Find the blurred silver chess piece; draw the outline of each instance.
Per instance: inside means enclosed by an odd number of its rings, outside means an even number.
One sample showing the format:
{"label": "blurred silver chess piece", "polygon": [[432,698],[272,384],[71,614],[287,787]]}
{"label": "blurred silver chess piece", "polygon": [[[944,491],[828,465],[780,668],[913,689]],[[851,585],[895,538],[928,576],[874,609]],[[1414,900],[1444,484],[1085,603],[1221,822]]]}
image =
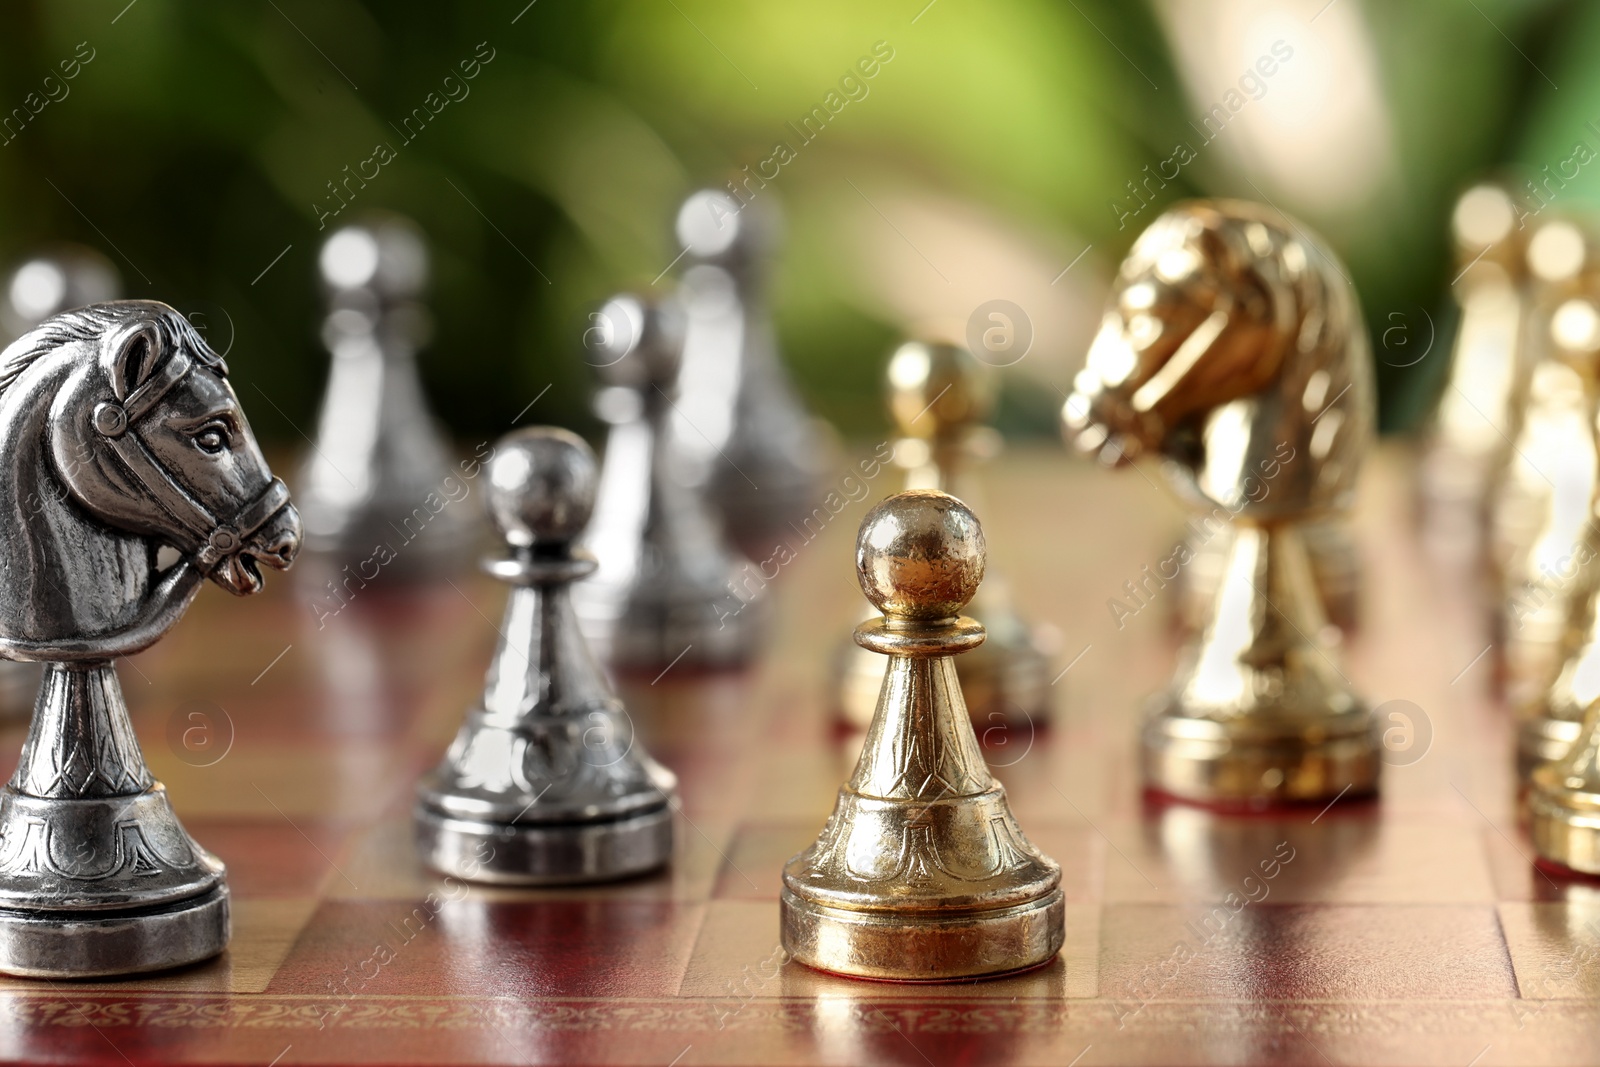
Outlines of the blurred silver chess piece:
{"label": "blurred silver chess piece", "polygon": [[[1002,445],[998,433],[983,423],[992,405],[993,386],[966,348],[940,341],[908,340],[890,356],[886,374],[888,406],[900,439],[895,444],[895,463],[906,471],[904,490],[938,490],[952,494],[974,509],[983,507],[967,465],[997,453]],[[1004,581],[991,569],[969,605],[969,614],[983,624],[988,636],[982,645],[954,660],[968,713],[979,727],[1047,723],[1051,714],[1051,635],[1020,617]],[[871,726],[887,665],[884,656],[861,646],[850,636],[835,654],[834,698],[844,719],[861,730]],[[863,618],[878,617],[869,605]]]}
{"label": "blurred silver chess piece", "polygon": [[[46,319],[68,309],[115,300],[122,294],[118,271],[106,257],[90,247],[59,242],[42,248],[16,264],[6,273],[0,309],[0,350]],[[0,660],[0,721],[25,719],[32,713],[42,670],[34,663]]]}
{"label": "blurred silver chess piece", "polygon": [[817,487],[830,461],[827,440],[801,405],[780,357],[767,302],[768,274],[781,223],[770,200],[742,204],[720,189],[695,192],[683,205],[677,218],[676,233],[686,252],[681,291],[687,322],[675,420],[688,483],[703,487],[721,515],[728,539],[750,558],[764,559],[792,533],[789,522],[806,514],[816,505]]}
{"label": "blurred silver chess piece", "polygon": [[394,215],[376,215],[333,232],[323,244],[318,263],[329,306],[321,336],[333,357],[313,447],[300,472],[297,494],[305,524],[307,549],[318,566],[306,571],[312,582],[322,581],[328,571],[354,565],[370,580],[369,570],[419,578],[457,569],[472,547],[478,528],[475,512],[452,489],[458,481],[448,443],[437,427],[426,402],[416,364],[416,353],[430,340],[431,320],[421,300],[429,277],[428,251],[420,231],[408,220]]}
{"label": "blurred silver chess piece", "polygon": [[589,332],[589,359],[606,384],[596,395],[596,412],[609,425],[595,516],[586,543],[599,559],[598,573],[575,587],[573,597],[581,627],[602,658],[620,671],[658,671],[670,666],[716,668],[740,665],[753,655],[763,627],[766,605],[762,582],[752,565],[728,547],[701,491],[683,481],[674,413],[684,316],[676,300],[654,305],[627,295],[613,298],[599,312],[599,325]]}
{"label": "blurred silver chess piece", "polygon": [[596,882],[638,874],[665,865],[672,855],[672,800],[676,780],[638,748],[626,711],[610,690],[577,625],[570,598],[572,584],[596,570],[593,557],[573,545],[588,523],[595,504],[597,476],[594,454],[581,439],[562,429],[529,427],[502,438],[487,468],[487,506],[508,550],[484,563],[487,572],[513,586],[480,704],[472,708],[440,766],[419,785],[415,825],[421,854],[434,869],[474,881],[531,884]]}

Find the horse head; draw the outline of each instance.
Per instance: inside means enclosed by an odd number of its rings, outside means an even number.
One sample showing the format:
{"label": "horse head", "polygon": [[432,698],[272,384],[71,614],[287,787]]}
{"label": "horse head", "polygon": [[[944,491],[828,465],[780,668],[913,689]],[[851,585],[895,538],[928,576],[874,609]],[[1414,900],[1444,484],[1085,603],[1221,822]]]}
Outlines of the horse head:
{"label": "horse head", "polygon": [[[85,307],[58,315],[20,337],[0,357],[0,446],[11,461],[0,465],[0,513],[15,526],[0,535],[0,565],[14,580],[0,594],[0,643],[8,640],[36,658],[58,658],[49,645],[129,652],[128,634],[147,644],[175,621],[203,576],[239,596],[262,588],[260,565],[286,569],[299,547],[300,521],[283,484],[268,468],[226,375],[226,366],[181,314],[157,301],[122,301]],[[167,572],[156,572],[157,548],[175,548],[182,561]]]}
{"label": "horse head", "polygon": [[1140,235],[1119,271],[1098,333],[1062,411],[1064,432],[1071,445],[1116,466],[1149,454],[1164,456],[1181,490],[1207,504],[1250,509],[1258,517],[1343,506],[1372,431],[1370,369],[1359,307],[1336,262],[1292,220],[1264,206],[1239,201],[1194,201],[1171,208]]}

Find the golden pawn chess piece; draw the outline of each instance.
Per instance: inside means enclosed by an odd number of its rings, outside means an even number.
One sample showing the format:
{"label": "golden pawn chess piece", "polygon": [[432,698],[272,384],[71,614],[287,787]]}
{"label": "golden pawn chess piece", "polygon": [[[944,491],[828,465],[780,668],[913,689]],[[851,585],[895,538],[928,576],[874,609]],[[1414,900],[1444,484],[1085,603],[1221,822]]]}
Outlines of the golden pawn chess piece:
{"label": "golden pawn chess piece", "polygon": [[1548,686],[1562,659],[1562,640],[1581,583],[1577,558],[1587,533],[1600,465],[1595,433],[1596,383],[1592,296],[1600,291],[1600,242],[1572,220],[1555,219],[1538,224],[1529,240],[1527,257],[1532,279],[1533,305],[1528,334],[1534,362],[1522,423],[1494,498],[1492,534],[1501,598],[1494,631],[1500,640],[1500,674],[1509,704],[1523,707]]}
{"label": "golden pawn chess piece", "polygon": [[876,710],[859,762],[815,844],[786,864],[781,904],[782,945],[792,958],[818,969],[861,977],[901,980],[945,980],[1003,973],[1042,964],[1057,954],[1065,936],[1060,867],[1027,842],[1010,811],[1003,788],[988,771],[967,714],[952,657],[984,642],[984,627],[960,612],[978,590],[985,570],[985,541],[979,521],[962,501],[934,489],[903,492],[878,504],[863,519],[855,550],[860,587],[884,617],[866,621],[854,631],[857,643],[890,658]]}
{"label": "golden pawn chess piece", "polygon": [[[905,489],[935,489],[950,493],[974,506],[981,505],[967,472],[967,461],[996,453],[999,435],[982,423],[992,408],[992,387],[969,352],[953,343],[908,341],[894,351],[887,368],[888,407],[900,436],[893,461],[906,470]],[[954,661],[968,710],[976,724],[987,726],[1043,722],[1050,714],[1049,658],[1040,635],[1016,612],[1005,584],[991,572],[972,601],[970,614],[982,623],[988,636],[982,645]],[[836,655],[834,692],[843,719],[862,730],[870,724],[877,706],[886,666],[884,658],[850,640]],[[874,617],[870,607],[863,617]]]}
{"label": "golden pawn chess piece", "polygon": [[1114,467],[1156,455],[1179,493],[1200,508],[1197,525],[1229,529],[1229,549],[1203,631],[1186,646],[1178,674],[1143,730],[1143,771],[1147,787],[1180,799],[1229,807],[1319,801],[1377,791],[1381,752],[1376,722],[1337,666],[1301,532],[1307,521],[1347,513],[1374,423],[1370,359],[1359,307],[1338,263],[1296,223],[1266,206],[1237,201],[1191,201],[1170,209],[1138,238],[1119,271],[1099,333],[1063,410],[1064,434],[1075,447]]}
{"label": "golden pawn chess piece", "polygon": [[1474,185],[1458,199],[1451,221],[1458,278],[1453,288],[1461,310],[1448,381],[1440,397],[1424,449],[1420,473],[1421,498],[1427,521],[1451,544],[1461,543],[1470,554],[1482,552],[1490,490],[1513,454],[1509,442],[1519,435],[1531,368],[1530,347],[1526,335],[1529,313],[1526,233],[1518,224],[1518,207],[1506,187],[1490,182]]}
{"label": "golden pawn chess piece", "polygon": [[1530,835],[1540,858],[1586,874],[1600,875],[1600,700],[1587,706],[1580,733],[1563,758],[1540,766],[1532,774],[1527,800]]}

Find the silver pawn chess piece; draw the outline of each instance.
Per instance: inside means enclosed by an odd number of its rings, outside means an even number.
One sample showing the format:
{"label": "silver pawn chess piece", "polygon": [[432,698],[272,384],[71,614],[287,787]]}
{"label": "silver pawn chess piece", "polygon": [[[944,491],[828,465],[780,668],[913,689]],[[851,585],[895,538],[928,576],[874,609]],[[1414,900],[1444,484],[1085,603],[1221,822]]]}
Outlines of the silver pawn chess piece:
{"label": "silver pawn chess piece", "polygon": [[[0,971],[23,976],[72,977],[124,974],[174,967],[214,956],[229,937],[229,900],[223,864],[190,839],[146,765],[130,724],[113,661],[152,645],[180,618],[206,577],[239,596],[260,590],[260,564],[286,569],[299,548],[300,524],[284,484],[269,471],[226,377],[226,367],[184,317],[161,302],[127,301],[85,307],[53,317],[15,341],[0,358],[0,437],[8,468],[0,476],[0,506],[19,520],[0,534],[0,570],[11,577],[0,601],[0,656],[46,664],[34,717],[16,771],[0,793]],[[157,548],[176,548],[180,560],[162,572],[156,568]]]}
{"label": "silver pawn chess piece", "polygon": [[[51,245],[16,264],[5,277],[0,297],[0,349],[46,319],[68,309],[113,300],[120,296],[120,279],[114,266],[101,253],[85,246],[64,243]],[[21,720],[31,715],[42,675],[38,664],[0,660],[0,721]]]}
{"label": "silver pawn chess piece", "polygon": [[313,448],[300,473],[297,491],[305,523],[307,548],[319,564],[306,577],[321,581],[325,571],[367,564],[401,576],[425,576],[455,569],[476,536],[475,514],[452,493],[453,466],[449,448],[430,414],[416,367],[416,353],[428,341],[429,319],[421,300],[429,275],[428,250],[416,226],[399,216],[381,215],[336,230],[323,245],[318,262],[329,304],[322,337],[333,357]]}
{"label": "silver pawn chess piece", "polygon": [[791,534],[789,522],[805,515],[817,504],[817,490],[827,459],[817,428],[797,398],[781,360],[767,305],[767,275],[781,223],[770,201],[739,202],[722,190],[702,190],[687,198],[677,218],[676,234],[688,253],[681,287],[687,322],[679,400],[679,432],[690,484],[703,485],[722,516],[728,539],[751,559],[764,559]]}
{"label": "silver pawn chess piece", "polygon": [[578,628],[569,597],[574,582],[595,571],[595,560],[573,544],[588,524],[595,503],[597,476],[594,455],[582,440],[565,430],[535,427],[502,438],[488,467],[487,506],[509,549],[504,556],[486,561],[485,570],[513,587],[481,702],[471,710],[440,766],[419,784],[415,826],[421,854],[432,868],[466,879],[494,883],[540,884],[596,882],[631,876],[663,866],[671,856],[674,777],[638,748],[626,711],[610,690]]}
{"label": "silver pawn chess piece", "polygon": [[587,543],[600,560],[597,574],[574,589],[574,602],[581,626],[601,657],[620,671],[656,672],[669,666],[715,668],[743,665],[753,653],[764,624],[766,600],[760,572],[728,547],[702,495],[682,480],[673,415],[683,334],[682,309],[672,300],[656,307],[632,296],[619,296],[602,307],[589,358],[608,384],[596,395],[596,411],[610,424],[594,522]]}

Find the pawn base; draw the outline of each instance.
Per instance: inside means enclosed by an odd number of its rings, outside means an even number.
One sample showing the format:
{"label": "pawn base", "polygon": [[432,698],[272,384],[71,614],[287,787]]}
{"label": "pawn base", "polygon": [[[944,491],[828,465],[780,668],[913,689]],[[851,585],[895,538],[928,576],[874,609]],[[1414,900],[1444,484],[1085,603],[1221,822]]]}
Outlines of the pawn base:
{"label": "pawn base", "polygon": [[646,873],[666,865],[672,854],[672,814],[666,806],[622,819],[587,823],[517,824],[471,821],[447,816],[422,805],[415,812],[416,847],[425,863],[441,873],[476,882],[512,885],[559,885],[612,881]]}
{"label": "pawn base", "polygon": [[221,953],[230,939],[229,896],[226,886],[219,886],[200,896],[152,908],[69,912],[45,910],[0,909],[0,973],[37,978],[95,978],[165,970],[207,960]]}
{"label": "pawn base", "polygon": [[1295,733],[1262,734],[1254,723],[1226,722],[1169,711],[1152,717],[1142,736],[1142,770],[1146,787],[1176,799],[1206,805],[1265,807],[1329,801],[1341,795],[1352,799],[1377,793],[1380,774],[1381,740],[1369,712],[1341,717]]}
{"label": "pawn base", "polygon": [[921,912],[841,909],[809,901],[785,888],[781,900],[782,945],[792,959],[816,969],[855,977],[900,981],[940,981],[998,975],[1039,966],[1054,957],[1064,941],[1064,898],[1059,888],[1028,903],[1001,909]]}
{"label": "pawn base", "polygon": [[1563,788],[1560,767],[1541,767],[1533,776],[1527,800],[1530,837],[1540,858],[1584,874],[1600,875],[1600,796]]}
{"label": "pawn base", "polygon": [[1581,731],[1582,721],[1541,716],[1524,720],[1518,726],[1517,768],[1520,781],[1528,781],[1535,771],[1544,764],[1558,761],[1565,757]]}

